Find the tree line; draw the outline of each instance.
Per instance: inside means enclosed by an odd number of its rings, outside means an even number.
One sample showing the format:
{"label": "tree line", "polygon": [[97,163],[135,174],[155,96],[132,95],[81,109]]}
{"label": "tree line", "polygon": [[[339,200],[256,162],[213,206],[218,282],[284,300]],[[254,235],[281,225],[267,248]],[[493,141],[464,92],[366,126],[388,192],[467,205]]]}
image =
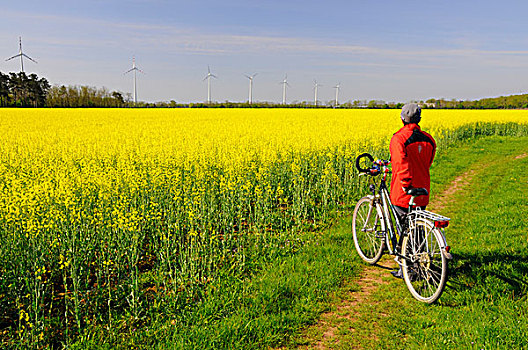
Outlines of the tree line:
{"label": "tree line", "polygon": [[491,98],[485,98],[478,100],[471,101],[467,100],[460,100],[430,99],[425,102],[433,107],[431,108],[450,109],[528,109],[528,94],[517,95],[503,96]]}
{"label": "tree line", "polygon": [[34,73],[28,75],[24,72],[3,74],[5,73],[0,72],[0,107],[68,107],[72,108],[91,107],[126,107],[130,105],[121,92],[115,91],[111,92],[105,88],[99,88],[87,86],[69,86],[59,85],[51,86],[46,78],[40,78]]}
{"label": "tree line", "polygon": [[5,73],[0,72],[0,106],[5,107],[44,107],[46,104],[46,100],[50,85],[48,81],[44,78],[40,78],[35,74],[26,75],[25,72],[4,74]]}
{"label": "tree line", "polygon": [[78,108],[103,107],[128,107],[130,102],[126,102],[121,92],[115,91],[111,92],[105,88],[98,88],[87,86],[54,86],[49,89],[46,101],[46,107]]}
{"label": "tree line", "polygon": [[[272,102],[257,102],[253,103],[228,101],[209,103],[179,103],[173,100],[166,102],[139,102],[135,105],[131,100],[131,93],[123,94],[122,92],[82,85],[74,86],[57,85],[51,86],[46,78],[40,78],[34,73],[28,75],[24,72],[4,74],[0,71],[0,107],[55,107],[70,108],[103,107],[176,108],[367,108],[371,109],[382,108],[391,108],[400,109],[404,104],[400,102],[387,102],[380,100],[358,100],[343,102],[336,106],[335,101],[330,101],[316,105],[311,101],[297,101],[284,105]],[[412,101],[419,104],[424,108],[451,109],[528,109],[528,94],[522,94],[475,100],[463,100],[429,99],[425,101]]]}

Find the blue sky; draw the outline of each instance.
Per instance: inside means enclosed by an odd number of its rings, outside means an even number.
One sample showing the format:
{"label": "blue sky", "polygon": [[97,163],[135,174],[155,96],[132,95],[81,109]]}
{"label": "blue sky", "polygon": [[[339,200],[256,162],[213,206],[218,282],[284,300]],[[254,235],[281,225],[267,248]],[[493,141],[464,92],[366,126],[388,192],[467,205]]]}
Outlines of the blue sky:
{"label": "blue sky", "polygon": [[[395,1],[349,1],[273,0],[253,2],[237,0],[219,1],[111,0],[73,1],[47,0],[5,1],[0,7],[0,57],[6,58],[18,53],[18,36],[23,38],[24,52],[39,62],[25,62],[25,70],[44,76],[53,84],[89,85],[127,92],[132,92],[132,76],[122,74],[131,67],[132,56],[146,74],[138,76],[138,95],[140,100],[150,101],[175,100],[179,102],[205,101],[208,85],[203,81],[209,64],[219,79],[212,82],[212,96],[215,101],[243,101],[248,99],[248,82],[243,74],[255,74],[253,100],[280,102],[282,95],[280,81],[288,74],[288,101],[313,100],[313,80],[320,82],[319,99],[325,101],[334,99],[336,83],[341,83],[340,100],[379,99],[390,101],[420,100],[433,97],[468,99],[528,92],[528,28],[527,24],[528,3],[521,1]],[[0,60],[0,72],[19,71],[19,62]]]}

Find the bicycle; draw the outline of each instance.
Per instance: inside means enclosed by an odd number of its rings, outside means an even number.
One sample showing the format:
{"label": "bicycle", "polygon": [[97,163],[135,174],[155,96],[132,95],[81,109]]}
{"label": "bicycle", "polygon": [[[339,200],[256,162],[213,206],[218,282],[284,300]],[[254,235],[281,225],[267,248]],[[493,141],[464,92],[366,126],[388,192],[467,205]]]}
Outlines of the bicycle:
{"label": "bicycle", "polygon": [[[403,278],[409,291],[415,299],[430,304],[438,300],[444,289],[447,278],[448,260],[453,259],[445,238],[445,229],[449,224],[450,218],[422,209],[415,205],[415,198],[422,195],[427,195],[428,191],[424,188],[411,188],[406,193],[411,195],[408,212],[404,219],[400,223],[395,209],[390,200],[389,190],[386,184],[387,177],[391,172],[389,168],[390,161],[382,160],[375,160],[368,152],[356,157],[356,167],[359,171],[361,176],[371,176],[372,180],[381,173],[382,177],[377,185],[375,180],[369,187],[372,194],[364,197],[359,200],[354,210],[352,221],[352,228],[355,247],[361,259],[372,265],[376,264],[381,258],[385,251],[394,256],[403,273]],[[365,168],[361,164],[364,158],[368,159],[370,166]]]}

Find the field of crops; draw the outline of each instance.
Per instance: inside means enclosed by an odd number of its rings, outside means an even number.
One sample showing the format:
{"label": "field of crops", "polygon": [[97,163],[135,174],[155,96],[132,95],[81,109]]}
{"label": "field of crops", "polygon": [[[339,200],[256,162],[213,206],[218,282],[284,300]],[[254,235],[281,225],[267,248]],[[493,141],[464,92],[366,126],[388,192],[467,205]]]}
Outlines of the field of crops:
{"label": "field of crops", "polygon": [[[150,311],[157,308],[186,309],[203,297],[206,285],[226,272],[249,273],[253,255],[274,257],[279,248],[294,251],[304,244],[298,233],[318,230],[339,210],[353,203],[360,193],[352,162],[357,154],[367,151],[386,156],[388,140],[401,125],[398,110],[248,110],[206,109],[202,110],[48,109],[2,109],[0,113],[0,338],[3,344],[52,344],[67,343],[81,334],[84,328],[94,324],[109,326],[119,322],[138,326]],[[514,135],[527,132],[528,111],[443,111],[423,110],[422,128],[434,135],[442,146],[453,140],[495,133]]]}

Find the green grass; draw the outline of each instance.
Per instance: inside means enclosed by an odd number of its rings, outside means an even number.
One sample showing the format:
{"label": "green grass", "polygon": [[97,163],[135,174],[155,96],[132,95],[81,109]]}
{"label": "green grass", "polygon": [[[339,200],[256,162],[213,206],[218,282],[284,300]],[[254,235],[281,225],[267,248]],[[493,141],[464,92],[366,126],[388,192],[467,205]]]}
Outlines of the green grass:
{"label": "green grass", "polygon": [[[433,331],[429,329],[415,332],[416,345],[425,342],[434,343],[440,341],[460,347],[489,348],[517,348],[528,347],[528,239],[526,219],[528,204],[526,197],[528,190],[527,158],[515,160],[515,156],[528,152],[528,138],[494,138],[479,141],[463,154],[469,156],[485,167],[477,173],[468,189],[455,195],[455,199],[446,209],[446,214],[453,218],[453,224],[448,232],[449,242],[454,248],[455,260],[452,266],[449,288],[443,297],[439,307],[432,308],[431,318],[452,319],[452,322],[438,324]],[[474,157],[474,152],[482,152],[482,157]]]}
{"label": "green grass", "polygon": [[139,348],[226,349],[244,348],[249,349],[257,349],[288,344],[298,331],[307,325],[317,321],[319,315],[333,298],[328,292],[334,290],[343,284],[345,276],[354,276],[359,269],[359,262],[355,260],[352,254],[353,244],[345,230],[329,229],[326,234],[309,242],[297,253],[262,266],[259,273],[241,280],[228,275],[218,283],[209,286],[206,292],[207,296],[201,300],[191,309],[176,313],[169,308],[148,326],[134,331],[125,333],[109,332],[106,328],[102,328],[77,342],[73,347],[78,349],[112,347],[124,348],[133,347]]}
{"label": "green grass", "polygon": [[370,298],[370,302],[359,306],[357,318],[336,320],[338,342],[331,347],[335,348],[398,349],[459,348],[468,349],[528,349],[528,233],[526,219],[528,212],[528,176],[526,172],[528,157],[515,160],[515,156],[528,152],[528,138],[492,137],[465,144],[451,149],[438,157],[433,168],[433,193],[439,194],[458,175],[472,169],[476,171],[471,184],[455,194],[441,213],[453,219],[447,231],[447,239],[455,259],[451,262],[449,279],[446,289],[437,304],[430,306],[419,303],[413,299],[402,281],[392,278],[388,272],[379,288]]}

